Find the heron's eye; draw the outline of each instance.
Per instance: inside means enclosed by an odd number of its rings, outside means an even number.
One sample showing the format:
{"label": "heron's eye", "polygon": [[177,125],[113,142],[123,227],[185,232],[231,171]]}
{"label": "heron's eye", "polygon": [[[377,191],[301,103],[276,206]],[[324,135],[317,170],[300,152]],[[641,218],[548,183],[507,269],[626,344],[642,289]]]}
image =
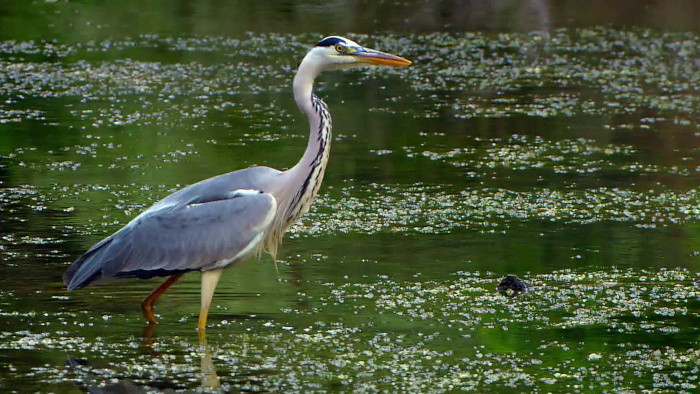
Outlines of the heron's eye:
{"label": "heron's eye", "polygon": [[344,49],[343,46],[339,45],[337,45],[336,44],[335,49],[338,53],[343,53]]}

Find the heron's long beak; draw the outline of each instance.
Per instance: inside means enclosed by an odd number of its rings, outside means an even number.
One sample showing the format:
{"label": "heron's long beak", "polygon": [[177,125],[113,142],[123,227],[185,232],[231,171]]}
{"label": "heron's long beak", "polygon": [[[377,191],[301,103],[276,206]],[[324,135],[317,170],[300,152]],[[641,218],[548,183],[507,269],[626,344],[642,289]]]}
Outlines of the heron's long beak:
{"label": "heron's long beak", "polygon": [[410,65],[411,61],[401,57],[367,48],[353,48],[356,49],[347,55],[355,57],[358,61],[369,64],[392,66],[399,66]]}

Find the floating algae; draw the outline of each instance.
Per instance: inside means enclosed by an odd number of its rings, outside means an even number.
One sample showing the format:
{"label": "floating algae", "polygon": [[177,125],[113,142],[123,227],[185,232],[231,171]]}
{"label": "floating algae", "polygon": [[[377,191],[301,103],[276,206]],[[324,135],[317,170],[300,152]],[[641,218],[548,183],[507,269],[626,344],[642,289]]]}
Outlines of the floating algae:
{"label": "floating algae", "polygon": [[[640,271],[636,270],[590,271],[563,271],[531,276],[532,283],[546,287],[511,299],[496,293],[497,275],[461,272],[447,280],[398,282],[387,278],[372,278],[365,283],[340,283],[315,289],[307,307],[290,307],[274,318],[218,320],[209,341],[212,361],[225,390],[305,390],[341,387],[363,390],[401,389],[472,390],[478,391],[508,387],[527,389],[543,383],[552,389],[583,391],[614,387],[625,390],[648,388],[693,390],[697,385],[696,371],[700,353],[694,346],[699,327],[698,288],[691,285],[696,276],[685,270]],[[40,309],[32,316],[3,317],[9,321],[34,320],[34,328],[23,332],[0,332],[3,349],[14,352],[39,351],[60,357],[61,352],[102,366],[85,367],[101,385],[124,379],[153,389],[153,379],[166,380],[171,387],[192,387],[198,385],[201,350],[193,335],[182,337],[167,335],[150,346],[157,354],[136,350],[145,348],[140,338],[111,335],[95,338],[82,337],[78,317],[68,315],[48,316]],[[79,372],[52,363],[40,368],[20,366],[9,372],[9,382],[30,377],[59,386],[74,380]],[[57,319],[71,322],[55,331],[35,323]],[[664,341],[674,339],[675,347],[664,345]],[[87,318],[96,324],[103,317]],[[660,339],[650,344],[645,341],[653,337]],[[159,329],[174,329],[172,323]],[[502,341],[490,341],[494,335]],[[130,319],[128,325],[140,324]]]}
{"label": "floating algae", "polygon": [[[0,258],[3,262],[0,290],[0,390],[65,391],[109,386],[149,390],[194,390],[218,380],[201,378],[209,360],[223,391],[458,391],[627,391],[654,390],[697,391],[699,306],[697,226],[699,217],[697,120],[698,37],[690,33],[666,33],[643,29],[580,28],[530,34],[448,33],[356,36],[357,40],[416,60],[410,68],[321,76],[317,93],[329,103],[337,132],[326,181],[310,213],[291,232],[281,254],[282,281],[278,281],[268,259],[227,271],[217,294],[218,309],[212,310],[208,349],[200,347],[193,330],[198,304],[199,278],[188,276],[160,301],[161,322],[153,336],[144,335],[138,304],[155,283],[132,281],[66,294],[59,277],[71,259],[167,194],[201,178],[249,165],[292,166],[304,147],[306,128],[288,91],[295,63],[318,34],[249,34],[240,37],[202,36],[180,37],[135,33],[127,37],[0,41]],[[539,289],[511,299],[496,293],[499,278],[512,271]]]}

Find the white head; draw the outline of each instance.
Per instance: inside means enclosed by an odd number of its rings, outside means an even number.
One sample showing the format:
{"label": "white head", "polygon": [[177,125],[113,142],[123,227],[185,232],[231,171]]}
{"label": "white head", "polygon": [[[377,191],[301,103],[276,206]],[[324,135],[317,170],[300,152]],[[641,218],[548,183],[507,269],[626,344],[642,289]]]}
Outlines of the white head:
{"label": "white head", "polygon": [[401,57],[363,47],[351,40],[337,36],[331,36],[325,38],[309,51],[300,64],[294,79],[293,85],[295,98],[299,107],[304,111],[309,113],[313,112],[310,99],[314,80],[317,75],[323,71],[337,69],[342,69],[366,65],[378,65],[393,66],[410,65],[410,61]]}
{"label": "white head", "polygon": [[410,65],[410,61],[401,57],[363,47],[351,40],[343,37],[335,36],[329,36],[320,41],[317,45],[310,50],[302,62],[302,64],[308,64],[317,72],[336,69],[342,69],[366,65],[378,65],[393,66]]}

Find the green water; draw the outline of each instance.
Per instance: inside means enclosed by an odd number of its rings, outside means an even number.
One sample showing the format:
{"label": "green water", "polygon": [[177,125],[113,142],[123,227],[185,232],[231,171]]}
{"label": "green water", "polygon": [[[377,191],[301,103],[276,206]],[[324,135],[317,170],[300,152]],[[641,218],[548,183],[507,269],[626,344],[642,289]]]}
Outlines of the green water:
{"label": "green water", "polygon": [[[576,2],[466,3],[388,2],[377,4],[293,2],[126,1],[121,3],[80,1],[7,2],[0,7],[0,391],[77,391],[109,386],[125,390],[318,391],[584,391],[698,390],[700,354],[700,210],[699,43],[693,1],[673,6],[643,1],[634,11],[614,4],[586,8]],[[327,102],[333,115],[334,140],[326,178],[312,209],[287,235],[279,254],[279,278],[269,256],[224,272],[209,319],[208,346],[200,346],[195,329],[199,304],[199,275],[189,273],[155,305],[161,322],[153,330],[144,325],[139,302],[159,281],[124,281],[67,293],[60,275],[82,252],[168,193],[206,177],[252,165],[289,168],[305,148],[308,126],[294,104],[290,88],[295,68],[308,47],[327,34],[343,34],[365,45],[413,59],[411,67],[326,73],[320,77],[315,91]],[[537,290],[510,299],[495,292],[499,279],[510,272],[528,280]]]}

